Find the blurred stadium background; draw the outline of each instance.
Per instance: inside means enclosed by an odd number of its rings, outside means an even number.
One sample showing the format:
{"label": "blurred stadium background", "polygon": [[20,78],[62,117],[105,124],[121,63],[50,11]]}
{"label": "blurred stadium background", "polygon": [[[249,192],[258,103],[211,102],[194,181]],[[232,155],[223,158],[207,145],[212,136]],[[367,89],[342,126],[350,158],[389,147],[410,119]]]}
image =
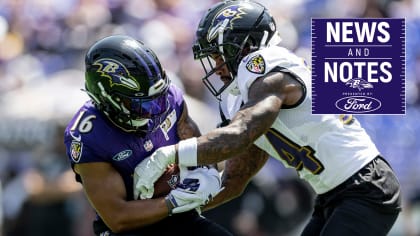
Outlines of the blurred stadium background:
{"label": "blurred stadium background", "polygon": [[[0,236],[93,236],[91,228],[93,213],[82,193],[80,185],[74,182],[64,151],[62,141],[63,127],[71,116],[87,97],[82,91],[84,78],[83,72],[84,54],[87,47],[100,38],[113,34],[128,34],[144,41],[155,50],[165,68],[170,72],[172,81],[184,88],[192,115],[204,133],[213,128],[219,122],[217,103],[201,83],[202,68],[198,62],[194,62],[191,50],[195,30],[201,13],[217,0],[0,0],[0,200]],[[386,158],[393,166],[401,181],[404,200],[404,209],[390,235],[420,235],[420,121],[420,101],[419,97],[420,79],[420,0],[259,0],[271,9],[283,39],[282,44],[310,62],[310,17],[406,17],[407,29],[407,116],[358,116]],[[270,161],[251,183],[242,197],[204,215],[224,225],[237,235],[249,236],[298,235],[310,213],[313,194],[306,184],[297,179],[294,172],[286,169],[275,161]]]}

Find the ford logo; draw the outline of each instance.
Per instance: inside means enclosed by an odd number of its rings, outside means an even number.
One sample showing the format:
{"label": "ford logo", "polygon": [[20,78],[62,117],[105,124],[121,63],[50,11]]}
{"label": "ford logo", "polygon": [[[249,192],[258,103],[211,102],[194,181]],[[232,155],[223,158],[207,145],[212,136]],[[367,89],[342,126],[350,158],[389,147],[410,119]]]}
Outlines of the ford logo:
{"label": "ford logo", "polygon": [[347,112],[358,113],[365,113],[372,112],[379,109],[381,107],[381,103],[378,99],[370,97],[364,96],[353,96],[349,97],[345,97],[340,99],[336,101],[335,105],[339,110]]}
{"label": "ford logo", "polygon": [[121,161],[131,156],[132,154],[132,150],[125,150],[120,152],[114,156],[113,157],[112,159],[116,161]]}

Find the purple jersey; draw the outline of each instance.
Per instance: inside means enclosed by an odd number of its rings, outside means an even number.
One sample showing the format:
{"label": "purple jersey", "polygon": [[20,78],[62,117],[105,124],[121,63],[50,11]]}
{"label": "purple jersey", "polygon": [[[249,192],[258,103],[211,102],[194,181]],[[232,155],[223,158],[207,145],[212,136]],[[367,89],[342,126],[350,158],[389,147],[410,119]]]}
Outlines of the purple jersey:
{"label": "purple jersey", "polygon": [[[177,130],[177,123],[182,113],[184,102],[181,90],[173,85],[168,89],[169,111],[167,117],[157,130],[142,137],[135,134],[125,132],[112,124],[110,120],[89,101],[85,103],[72,119],[68,125],[65,131],[64,141],[66,146],[66,151],[72,167],[77,163],[102,162],[108,162],[119,172],[123,179],[127,193],[127,200],[133,200],[133,180],[132,175],[137,164],[150,155],[159,147],[175,144],[179,141]],[[80,182],[80,178],[76,173],[76,179]]]}

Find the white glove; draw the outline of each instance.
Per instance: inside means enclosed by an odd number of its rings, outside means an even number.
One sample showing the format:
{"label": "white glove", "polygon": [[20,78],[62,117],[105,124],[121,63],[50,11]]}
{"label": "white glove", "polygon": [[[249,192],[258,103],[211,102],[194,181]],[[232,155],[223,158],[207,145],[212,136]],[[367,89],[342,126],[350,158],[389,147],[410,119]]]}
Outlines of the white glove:
{"label": "white glove", "polygon": [[209,201],[217,195],[221,190],[221,179],[219,174],[217,170],[213,168],[201,167],[190,171],[185,177],[185,179],[177,186],[184,189],[184,191],[196,194],[196,195],[200,195],[202,200],[204,200],[202,205],[206,204]]}
{"label": "white glove", "polygon": [[158,179],[165,171],[168,165],[175,163],[175,156],[176,154],[175,145],[170,145],[158,149],[150,156],[146,158],[141,162],[137,165],[134,171],[133,182],[133,189],[134,199],[139,199],[137,198],[146,199],[152,197],[154,192],[154,184]]}
{"label": "white glove", "polygon": [[202,201],[201,196],[193,194],[189,192],[184,191],[182,188],[177,188],[173,190],[165,197],[165,200],[169,210],[169,215],[180,213],[191,210],[197,208],[201,205],[202,205]]}
{"label": "white glove", "polygon": [[196,208],[200,212],[199,206],[202,206],[206,204],[216,196],[220,192],[224,189],[221,186],[221,181],[220,176],[217,170],[212,168],[202,167],[203,168],[198,168],[191,171],[186,175],[184,180],[180,183],[179,183],[177,188],[171,191],[167,198],[171,202],[173,207],[172,212],[177,213],[184,212]]}

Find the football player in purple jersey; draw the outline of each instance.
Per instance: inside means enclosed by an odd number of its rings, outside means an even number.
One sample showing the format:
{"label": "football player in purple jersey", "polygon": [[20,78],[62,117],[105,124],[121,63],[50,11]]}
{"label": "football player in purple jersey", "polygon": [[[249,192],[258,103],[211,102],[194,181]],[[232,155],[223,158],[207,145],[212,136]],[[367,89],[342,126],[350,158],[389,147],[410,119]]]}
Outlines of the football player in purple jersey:
{"label": "football player in purple jersey", "polygon": [[223,228],[200,215],[196,208],[204,204],[219,192],[221,182],[218,172],[212,168],[203,167],[192,170],[181,170],[181,184],[176,186],[165,196],[138,200],[133,198],[133,175],[135,167],[145,158],[150,155],[159,147],[174,144],[181,140],[200,135],[199,129],[189,116],[182,92],[171,83],[154,52],[140,41],[124,35],[113,35],[100,40],[93,44],[87,52],[85,60],[85,91],[91,99],[84,104],[71,120],[66,128],[64,140],[71,165],[75,173],[76,180],[82,184],[86,195],[97,216],[93,223],[95,235],[122,235],[126,236],[143,235],[232,235]]}
{"label": "football player in purple jersey", "polygon": [[302,59],[283,47],[278,46],[279,38],[276,28],[276,23],[266,7],[250,0],[228,0],[217,3],[206,12],[200,22],[196,33],[197,41],[193,47],[194,57],[202,63],[205,73],[202,81],[222,103],[227,121],[226,126],[212,130],[205,135],[180,141],[177,145],[167,146],[159,149],[137,166],[135,173],[138,179],[135,185],[135,193],[144,197],[153,193],[153,184],[162,171],[161,167],[169,163],[177,163],[181,166],[194,166],[227,160],[222,178],[225,188],[207,207],[215,206],[240,195],[249,181],[266,162],[269,156],[279,161],[286,167],[295,169],[299,177],[307,182],[317,194],[313,215],[301,235],[382,235],[387,235],[397,218],[401,209],[400,185],[394,172],[379,151],[365,130],[353,115],[312,115],[311,72]]}

